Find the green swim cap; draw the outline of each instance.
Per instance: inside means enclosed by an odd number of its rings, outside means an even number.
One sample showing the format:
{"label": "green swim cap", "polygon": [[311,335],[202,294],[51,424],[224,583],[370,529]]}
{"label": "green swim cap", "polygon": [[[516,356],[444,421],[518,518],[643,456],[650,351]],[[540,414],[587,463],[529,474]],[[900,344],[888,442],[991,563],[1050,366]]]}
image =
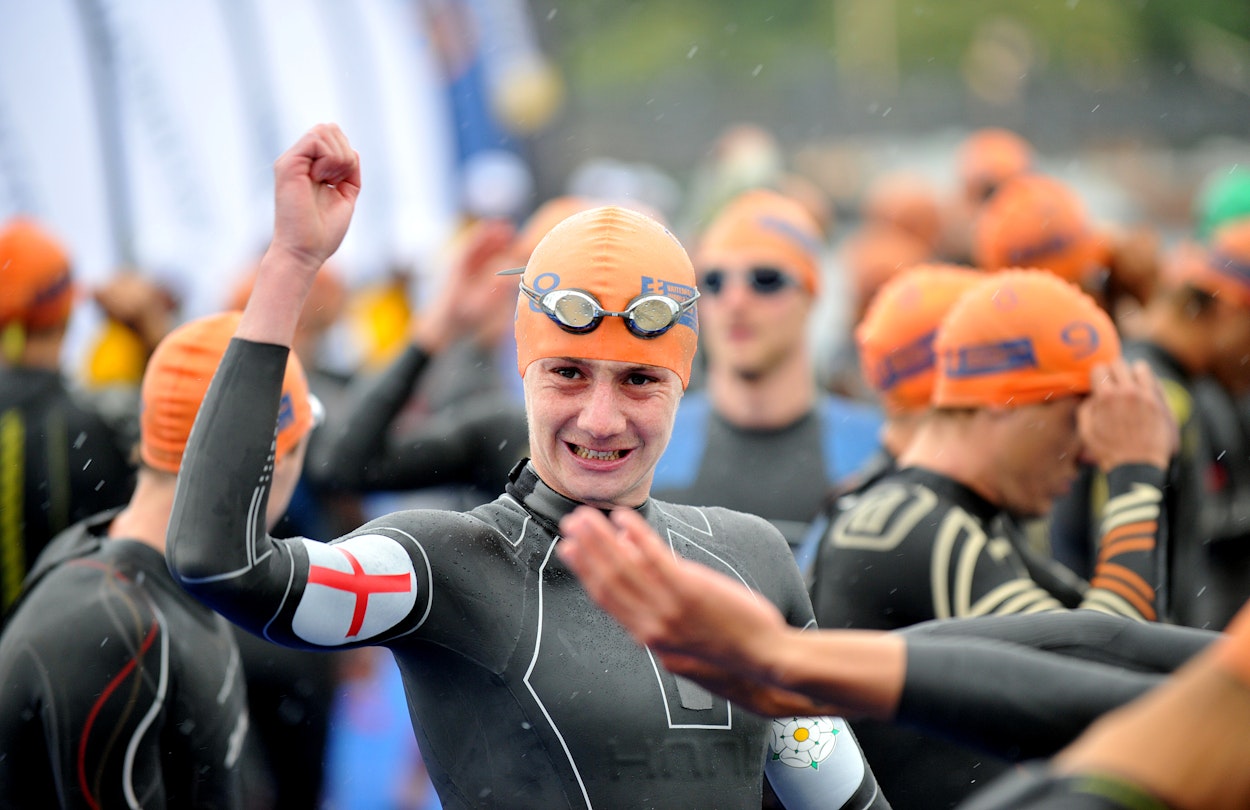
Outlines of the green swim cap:
{"label": "green swim cap", "polygon": [[1220,169],[1209,175],[1196,196],[1194,204],[1194,220],[1197,239],[1205,242],[1222,225],[1232,220],[1250,216],[1250,169],[1235,164],[1229,167]]}

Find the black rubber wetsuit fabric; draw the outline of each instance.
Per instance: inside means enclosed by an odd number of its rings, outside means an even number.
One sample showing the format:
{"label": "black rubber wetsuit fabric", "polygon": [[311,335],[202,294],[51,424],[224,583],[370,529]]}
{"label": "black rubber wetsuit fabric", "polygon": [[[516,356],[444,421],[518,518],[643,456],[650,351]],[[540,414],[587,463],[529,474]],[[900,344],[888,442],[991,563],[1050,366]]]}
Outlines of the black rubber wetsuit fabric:
{"label": "black rubber wetsuit fabric", "polygon": [[925,622],[900,631],[907,636],[907,677],[898,713],[899,722],[920,729],[940,729],[953,739],[1013,760],[1050,756],[1076,738],[1095,718],[1142,695],[1219,637],[1215,632],[1145,622],[1083,610],[1024,616],[1000,616]]}
{"label": "black rubber wetsuit fabric", "polygon": [[144,543],[104,537],[111,513],[74,526],[50,544],[0,640],[0,807],[7,808],[193,808],[231,808],[243,806],[239,762],[248,728],[245,689],[232,629],[222,618],[196,601],[171,579],[162,554]]}
{"label": "black rubber wetsuit fabric", "polygon": [[[1032,561],[1014,522],[989,501],[951,478],[914,466],[886,477],[862,495],[858,503],[835,523],[820,550],[813,600],[821,626],[893,629],[936,618],[1064,610],[1067,590],[1056,593],[1037,578],[1038,563]],[[1146,584],[1128,591],[1133,597],[1146,590],[1155,575],[1152,541],[1160,515],[1162,471],[1143,465],[1124,465],[1109,474],[1111,500],[1121,507],[1104,527],[1144,541],[1137,545],[1128,544],[1106,562],[1115,564],[1134,585]],[[1107,587],[1089,587],[1078,605],[1143,619],[1138,603],[1124,597],[1122,583],[1114,582]]]}
{"label": "black rubber wetsuit fabric", "polygon": [[527,430],[523,409],[502,394],[488,394],[423,420],[415,429],[396,433],[395,425],[419,382],[430,366],[430,357],[417,347],[409,346],[383,371],[350,388],[342,412],[329,422],[306,466],[306,473],[323,487],[357,492],[402,491],[453,484],[469,485],[482,492],[497,493],[511,467],[527,453]]}
{"label": "black rubber wetsuit fabric", "polygon": [[30,566],[51,538],[80,520],[126,502],[134,486],[134,469],[121,437],[103,418],[71,394],[59,371],[23,368],[0,369],[0,613],[16,598]]}
{"label": "black rubber wetsuit fabric", "polygon": [[[610,617],[595,607],[555,554],[557,520],[576,505],[543,485],[528,466],[517,466],[504,496],[466,513],[424,510],[388,514],[327,545],[304,539],[274,540],[263,528],[274,419],[287,350],[235,339],[228,350],[197,419],[179,483],[170,530],[169,562],[186,588],[236,622],[282,644],[333,649],[372,644],[389,646],[402,674],[422,753],[444,807],[759,808],[766,750],[776,726],[668,673]],[[758,590],[799,627],[812,623],[810,603],[785,541],[761,519],[717,508],[697,509],[649,500],[639,510],[680,555],[704,562]],[[849,796],[871,778],[848,731],[826,729],[831,757],[850,751],[860,772],[845,793]],[[831,760],[791,770],[813,779],[836,776]],[[869,797],[849,806],[887,807],[873,786]],[[770,755],[768,773],[791,766]],[[201,441],[201,436],[230,436],[232,441]],[[196,485],[210,475],[216,486]]]}
{"label": "black rubber wetsuit fabric", "polygon": [[[1152,545],[1160,513],[1162,472],[1146,466],[1128,465],[1110,473],[1112,518],[1103,525],[1126,543],[1107,561],[1120,578],[1107,588],[1089,587],[1082,593],[1029,552],[1015,522],[990,502],[952,479],[921,468],[906,468],[880,480],[837,520],[819,551],[812,592],[817,618],[823,628],[896,629],[937,618],[1057,611],[1082,606],[1142,619],[1136,608],[1152,609],[1150,579],[1156,572]],[[860,722],[855,729],[882,786],[896,808],[950,808],[1009,765],[1009,760],[980,746],[974,751],[947,741],[960,738],[954,729],[933,735],[882,723]],[[1001,750],[1005,741],[996,739],[994,749]]]}

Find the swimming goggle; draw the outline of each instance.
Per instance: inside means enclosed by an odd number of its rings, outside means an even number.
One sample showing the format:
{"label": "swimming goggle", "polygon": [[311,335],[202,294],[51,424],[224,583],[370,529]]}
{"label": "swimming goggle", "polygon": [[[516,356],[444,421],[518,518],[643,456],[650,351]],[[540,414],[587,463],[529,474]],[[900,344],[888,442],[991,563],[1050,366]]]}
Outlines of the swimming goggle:
{"label": "swimming goggle", "polygon": [[[761,266],[750,268],[746,273],[746,280],[753,292],[762,295],[773,295],[788,287],[798,285],[794,277],[777,268]],[[710,295],[718,296],[725,288],[729,277],[733,275],[722,269],[709,269],[702,274],[699,280],[699,287]]]}
{"label": "swimming goggle", "polygon": [[632,300],[623,312],[605,310],[599,301],[589,293],[579,289],[557,289],[542,294],[521,282],[520,290],[538,305],[544,313],[564,331],[576,334],[585,334],[595,330],[605,316],[621,317],[630,332],[641,338],[655,338],[669,331],[694,304],[700,295],[697,290],[690,299],[679,302],[667,296],[652,294],[642,295]]}

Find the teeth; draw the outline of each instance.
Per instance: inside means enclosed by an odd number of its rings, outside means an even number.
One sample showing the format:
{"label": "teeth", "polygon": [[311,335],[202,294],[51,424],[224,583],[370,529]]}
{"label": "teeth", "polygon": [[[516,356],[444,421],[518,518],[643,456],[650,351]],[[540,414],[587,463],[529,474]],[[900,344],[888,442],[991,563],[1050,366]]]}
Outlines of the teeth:
{"label": "teeth", "polygon": [[576,455],[589,460],[615,460],[621,458],[621,451],[617,450],[609,451],[596,451],[583,447],[574,445],[573,450]]}

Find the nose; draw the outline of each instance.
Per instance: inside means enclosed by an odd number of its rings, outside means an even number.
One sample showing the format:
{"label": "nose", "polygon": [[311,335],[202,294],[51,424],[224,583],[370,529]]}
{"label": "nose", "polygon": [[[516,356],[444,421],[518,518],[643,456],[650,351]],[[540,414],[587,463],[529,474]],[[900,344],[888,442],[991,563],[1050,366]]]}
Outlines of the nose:
{"label": "nose", "polygon": [[624,431],[626,422],[625,416],[619,399],[620,395],[613,383],[604,381],[596,381],[587,389],[578,420],[578,427],[589,435],[598,438],[614,436]]}
{"label": "nose", "polygon": [[738,308],[750,303],[753,294],[748,279],[742,276],[727,277],[718,297],[726,308]]}

